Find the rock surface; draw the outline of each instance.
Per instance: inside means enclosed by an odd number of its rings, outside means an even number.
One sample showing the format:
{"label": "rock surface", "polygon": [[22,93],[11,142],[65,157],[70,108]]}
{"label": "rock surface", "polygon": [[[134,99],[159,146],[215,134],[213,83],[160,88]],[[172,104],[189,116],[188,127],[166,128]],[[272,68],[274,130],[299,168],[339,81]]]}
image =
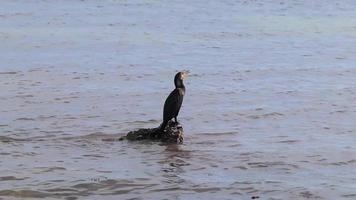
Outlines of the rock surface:
{"label": "rock surface", "polygon": [[155,140],[163,142],[172,143],[176,143],[180,144],[183,143],[183,127],[178,123],[176,123],[172,121],[170,121],[163,132],[160,131],[159,128],[147,128],[139,129],[135,131],[130,131],[127,135],[120,138],[119,140],[127,140],[131,141],[146,140]]}

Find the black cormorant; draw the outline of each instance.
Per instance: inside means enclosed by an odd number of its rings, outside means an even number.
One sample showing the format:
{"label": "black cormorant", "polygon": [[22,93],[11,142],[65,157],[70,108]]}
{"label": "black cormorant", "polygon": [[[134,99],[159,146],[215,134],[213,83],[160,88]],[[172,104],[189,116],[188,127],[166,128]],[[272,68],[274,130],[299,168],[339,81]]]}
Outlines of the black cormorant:
{"label": "black cormorant", "polygon": [[183,83],[183,80],[187,77],[188,73],[189,72],[178,72],[175,76],[174,80],[175,88],[170,94],[167,98],[164,105],[163,114],[163,123],[162,123],[160,128],[161,132],[163,132],[169,121],[173,118],[174,118],[176,123],[178,123],[177,118],[179,112],[183,101],[183,98],[185,94],[185,87]]}

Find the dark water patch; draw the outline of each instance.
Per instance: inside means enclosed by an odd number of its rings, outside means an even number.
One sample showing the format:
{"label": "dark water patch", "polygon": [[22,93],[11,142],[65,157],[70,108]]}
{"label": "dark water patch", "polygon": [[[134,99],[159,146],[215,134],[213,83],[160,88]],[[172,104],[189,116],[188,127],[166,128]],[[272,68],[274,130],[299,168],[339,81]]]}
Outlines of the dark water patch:
{"label": "dark water patch", "polygon": [[[247,163],[250,167],[255,168],[264,168],[278,166],[287,166],[291,167],[295,169],[296,168],[300,168],[296,165],[286,164],[286,163],[279,161],[267,161],[263,162],[251,162]],[[288,169],[290,168],[286,168],[284,169]]]}
{"label": "dark water patch", "polygon": [[232,167],[235,168],[243,170],[247,170],[248,168],[244,166],[236,166]]}
{"label": "dark water patch", "polygon": [[16,121],[35,121],[35,119],[33,118],[21,117],[23,118],[17,118]]}
{"label": "dark water patch", "polygon": [[58,118],[57,117],[56,115],[50,115],[48,116],[42,115],[38,116],[37,119],[43,120],[48,119]]}
{"label": "dark water patch", "polygon": [[320,196],[316,195],[309,191],[302,191],[304,192],[300,192],[299,195],[300,197],[308,199],[322,199]]}
{"label": "dark water patch", "polygon": [[328,114],[343,113],[347,112],[347,110],[346,110],[335,110],[337,111],[333,111]]}
{"label": "dark water patch", "polygon": [[71,194],[79,192],[78,190],[69,188],[54,188],[50,189],[46,189],[45,191],[52,193],[57,193],[55,194],[62,193],[71,193]]}
{"label": "dark water patch", "polygon": [[88,116],[84,115],[81,115],[82,118],[92,119],[96,118],[100,118],[102,116],[94,115],[86,115]]}
{"label": "dark water patch", "polygon": [[35,96],[30,94],[24,95],[26,94],[22,95],[17,95],[14,97],[21,98],[31,98]]}
{"label": "dark water patch", "polygon": [[155,189],[148,191],[151,192],[158,192],[171,191],[175,191],[183,189],[179,187],[168,187],[166,188]]}
{"label": "dark water patch", "polygon": [[0,181],[15,181],[28,179],[29,177],[18,178],[13,176],[3,176],[5,177],[0,177]]}
{"label": "dark water patch", "polygon": [[9,71],[5,72],[0,72],[0,75],[12,75],[20,73],[20,71]]}
{"label": "dark water patch", "polygon": [[74,120],[79,118],[72,116],[67,116],[62,119],[70,120]]}
{"label": "dark water patch", "polygon": [[282,140],[280,141],[275,142],[278,143],[282,143],[291,144],[300,142],[300,140]]}
{"label": "dark water patch", "polygon": [[101,141],[106,142],[113,142],[122,141],[121,137],[123,137],[121,136],[119,137],[110,137],[101,139]]}
{"label": "dark water patch", "polygon": [[119,137],[118,135],[114,134],[109,134],[101,132],[94,132],[96,133],[92,133],[85,135],[80,136],[66,137],[61,138],[59,139],[66,140],[96,140],[101,141],[107,139]]}
{"label": "dark water patch", "polygon": [[97,172],[102,173],[108,173],[108,174],[112,173],[112,171],[104,170],[96,170]]}
{"label": "dark water patch", "polygon": [[18,198],[45,198],[50,196],[49,194],[37,191],[31,190],[0,190],[0,196],[6,196]]}
{"label": "dark water patch", "polygon": [[212,193],[217,192],[221,190],[221,188],[217,187],[211,187],[201,188],[197,187],[199,188],[194,188],[194,185],[191,189],[191,191],[193,191],[197,193],[205,193],[207,192]]}
{"label": "dark water patch", "polygon": [[81,156],[86,157],[102,158],[105,158],[106,156],[101,155],[97,154],[86,154]]}
{"label": "dark water patch", "polygon": [[18,139],[6,136],[0,136],[0,142],[8,143],[9,142],[13,142],[26,141],[26,139]]}
{"label": "dark water patch", "polygon": [[[109,142],[113,142],[122,141],[121,137],[126,135],[126,133],[107,134],[108,133],[99,132],[95,132],[97,133],[93,133],[86,135],[74,137],[65,137],[61,139],[68,140],[76,140],[81,141],[79,140],[86,141],[91,141],[93,140],[98,141]],[[146,140],[142,141],[138,142],[140,143],[151,144],[156,144],[154,141]]]}
{"label": "dark water patch", "polygon": [[127,122],[127,124],[146,124],[159,123],[160,121],[161,120],[151,119],[150,120],[142,121],[137,121]]}
{"label": "dark water patch", "polygon": [[288,90],[286,91],[278,92],[275,94],[295,94],[299,92],[296,90]]}
{"label": "dark water patch", "polygon": [[[46,134],[46,137],[53,137],[57,136],[53,134],[60,134],[64,132],[62,131],[56,131],[58,130],[50,131],[45,131],[43,130],[38,132]],[[51,135],[48,135],[49,134]]]}
{"label": "dark water patch", "polygon": [[255,194],[259,192],[259,190],[253,187],[247,186],[249,187],[243,186],[239,187],[238,188],[238,189],[243,191],[244,193],[251,194]]}
{"label": "dark water patch", "polygon": [[214,145],[218,142],[216,141],[200,141],[202,142],[197,142],[194,144],[205,145]]}
{"label": "dark water patch", "polygon": [[24,152],[23,155],[26,156],[35,156],[39,154],[35,152],[34,152]]}
{"label": "dark water patch", "polygon": [[342,197],[349,198],[356,199],[356,193],[352,194],[348,194],[342,195]]}
{"label": "dark water patch", "polygon": [[212,137],[217,136],[226,136],[238,134],[238,132],[236,131],[229,131],[225,132],[212,132],[198,133],[194,134],[197,135],[212,136]]}
{"label": "dark water patch", "polygon": [[50,180],[49,182],[57,183],[64,182],[65,182],[65,180],[59,179],[57,180]]}
{"label": "dark water patch", "polygon": [[242,192],[234,191],[235,192],[231,192],[230,194],[235,196],[238,195],[243,195],[243,193]]}
{"label": "dark water patch", "polygon": [[131,189],[113,189],[112,191],[105,193],[101,193],[101,195],[114,195],[127,194],[136,190],[138,188],[135,188]]}
{"label": "dark water patch", "polygon": [[64,171],[67,169],[63,167],[37,167],[32,169],[36,171],[37,172],[33,172],[36,174],[40,174],[49,172],[60,171]]}
{"label": "dark water patch", "polygon": [[70,197],[66,197],[65,200],[77,200],[79,198],[74,196],[68,196]]}
{"label": "dark water patch", "polygon": [[194,73],[190,74],[189,73],[189,77],[202,77],[206,74],[202,73],[200,74]]}
{"label": "dark water patch", "polygon": [[246,117],[248,118],[255,119],[268,118],[272,117],[273,118],[284,116],[284,114],[276,112],[272,112],[272,113],[261,114],[257,115],[250,115]]}
{"label": "dark water patch", "polygon": [[58,187],[54,188],[46,189],[42,191],[28,190],[0,190],[0,196],[5,196],[19,198],[55,198],[76,199],[79,197],[84,197],[90,195],[116,195],[125,194],[129,193],[133,191],[138,191],[145,188],[150,187],[157,186],[157,184],[142,184],[134,183],[137,181],[117,180],[110,179],[98,182],[82,183],[67,187]]}
{"label": "dark water patch", "polygon": [[54,198],[77,199],[78,197],[82,197],[87,196],[92,193],[88,191],[82,191],[74,189],[68,188],[51,188],[53,189],[42,190],[44,191],[26,190],[1,190],[0,192],[0,196],[5,196],[19,198],[47,198]]}
{"label": "dark water patch", "polygon": [[39,81],[32,83],[31,82],[31,86],[39,86],[43,83],[41,82],[37,82]]}
{"label": "dark water patch", "polygon": [[226,147],[235,148],[241,146],[241,144],[231,144],[233,145],[229,145]]}
{"label": "dark water patch", "polygon": [[56,137],[56,135],[48,135],[44,136],[39,136],[24,138],[16,138],[5,136],[0,136],[0,142],[8,143],[11,142],[30,142],[39,141],[37,142],[43,141],[47,141],[51,139],[52,138]]}
{"label": "dark water patch", "polygon": [[101,181],[98,182],[82,183],[71,186],[71,188],[74,188],[81,191],[82,192],[84,191],[88,193],[93,193],[97,191],[102,195],[124,194],[128,193],[135,190],[143,189],[148,187],[152,187],[157,185],[159,184],[147,183],[142,183],[142,181],[136,180],[137,179],[131,181],[129,180],[120,180],[109,179]]}
{"label": "dark water patch", "polygon": [[43,69],[46,67],[41,68],[43,67],[36,67],[38,68],[33,68],[28,70],[28,72],[31,72],[29,73],[34,72],[48,72],[50,71]]}
{"label": "dark water patch", "polygon": [[330,165],[340,166],[345,165],[355,164],[356,162],[356,161],[354,158],[353,160],[345,161],[336,162],[328,163]]}

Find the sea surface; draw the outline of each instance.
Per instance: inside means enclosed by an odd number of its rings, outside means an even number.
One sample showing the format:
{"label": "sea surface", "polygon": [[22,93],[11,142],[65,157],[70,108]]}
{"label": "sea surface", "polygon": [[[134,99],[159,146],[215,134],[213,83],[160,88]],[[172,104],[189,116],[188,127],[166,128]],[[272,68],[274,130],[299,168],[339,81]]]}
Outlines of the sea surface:
{"label": "sea surface", "polygon": [[[86,0],[60,1],[38,0],[0,0],[0,200],[55,199],[71,200],[82,199],[114,200],[119,199],[182,199],[245,200],[250,199],[273,200],[300,199],[356,199],[356,0],[246,0],[240,1],[222,0],[218,1],[208,0],[181,1],[175,0],[111,0],[104,1]],[[185,81],[187,92],[178,119],[184,127],[185,139],[182,145],[153,142],[131,142],[114,140],[132,130],[156,127],[161,123],[163,106],[166,97],[174,87],[173,78],[178,70],[190,70],[190,77]]]}

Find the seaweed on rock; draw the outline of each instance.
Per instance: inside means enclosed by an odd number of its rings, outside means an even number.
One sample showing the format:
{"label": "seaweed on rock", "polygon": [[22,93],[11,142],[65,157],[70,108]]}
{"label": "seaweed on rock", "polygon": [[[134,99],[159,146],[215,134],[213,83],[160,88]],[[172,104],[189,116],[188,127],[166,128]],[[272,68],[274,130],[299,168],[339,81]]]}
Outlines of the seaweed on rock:
{"label": "seaweed on rock", "polygon": [[119,140],[125,140],[125,139],[130,141],[147,140],[155,140],[163,142],[172,143],[176,143],[180,144],[183,143],[183,127],[178,123],[171,121],[169,121],[166,127],[162,133],[159,128],[145,128],[139,129],[135,131],[130,131],[127,135],[120,138]]}

